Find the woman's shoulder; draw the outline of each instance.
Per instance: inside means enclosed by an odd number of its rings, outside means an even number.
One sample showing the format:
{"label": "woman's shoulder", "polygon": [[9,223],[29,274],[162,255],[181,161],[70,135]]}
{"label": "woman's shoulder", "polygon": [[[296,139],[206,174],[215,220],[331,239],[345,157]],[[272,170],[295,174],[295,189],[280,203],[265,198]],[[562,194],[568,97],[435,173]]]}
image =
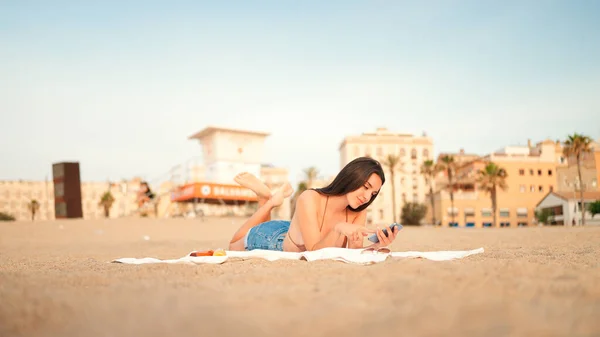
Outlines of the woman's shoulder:
{"label": "woman's shoulder", "polygon": [[298,197],[298,202],[316,204],[320,199],[324,197],[320,193],[315,190],[310,189],[306,189],[308,190],[302,191]]}

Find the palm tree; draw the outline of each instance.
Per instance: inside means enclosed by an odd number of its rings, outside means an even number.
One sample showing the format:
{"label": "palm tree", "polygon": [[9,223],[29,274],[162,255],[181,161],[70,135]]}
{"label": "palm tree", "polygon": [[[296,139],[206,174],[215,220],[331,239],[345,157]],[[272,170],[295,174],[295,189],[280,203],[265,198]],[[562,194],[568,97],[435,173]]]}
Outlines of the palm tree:
{"label": "palm tree", "polygon": [[305,169],[304,171],[306,178],[306,182],[307,188],[311,188],[314,186],[312,186],[314,181],[317,177],[319,172],[317,168],[312,166],[310,167]]}
{"label": "palm tree", "polygon": [[483,170],[479,170],[478,175],[478,179],[477,181],[481,189],[489,193],[490,193],[492,206],[494,227],[498,226],[497,225],[497,195],[498,189],[505,190],[508,188],[506,181],[507,173],[505,169],[500,167],[493,162],[489,162]]}
{"label": "palm tree", "polygon": [[420,170],[422,175],[425,177],[426,183],[429,187],[430,200],[432,213],[432,221],[434,225],[436,224],[435,213],[434,197],[433,188],[433,182],[436,176],[441,170],[440,166],[435,164],[433,160],[427,160],[423,162]]}
{"label": "palm tree", "polygon": [[453,155],[444,155],[440,158],[440,162],[438,163],[440,171],[445,171],[447,175],[448,181],[446,188],[450,194],[451,206],[452,210],[451,215],[452,225],[455,221],[454,206],[454,175],[456,168],[456,163]]}
{"label": "palm tree", "polygon": [[591,153],[592,151],[591,146],[592,140],[590,137],[576,133],[572,134],[574,135],[569,135],[567,140],[564,143],[564,147],[563,152],[565,156],[570,157],[572,156],[575,157],[577,165],[579,182],[580,186],[580,199],[582,214],[581,221],[582,219],[582,225],[585,225],[585,214],[586,210],[583,195],[585,187],[582,180],[581,165],[582,158],[585,153]]}
{"label": "palm tree", "polygon": [[388,168],[390,172],[391,185],[392,191],[392,198],[393,220],[395,222],[397,222],[397,218],[396,211],[397,207],[396,202],[395,176],[395,173],[398,169],[400,165],[400,155],[389,154],[383,161],[384,166]]}
{"label": "palm tree", "polygon": [[32,221],[34,221],[35,217],[36,214],[40,207],[40,206],[39,202],[35,199],[32,199],[27,205],[30,212],[31,213]]}
{"label": "palm tree", "polygon": [[115,200],[110,191],[106,191],[102,196],[98,206],[102,206],[104,209],[104,213],[106,218],[110,217],[109,216],[110,210]]}

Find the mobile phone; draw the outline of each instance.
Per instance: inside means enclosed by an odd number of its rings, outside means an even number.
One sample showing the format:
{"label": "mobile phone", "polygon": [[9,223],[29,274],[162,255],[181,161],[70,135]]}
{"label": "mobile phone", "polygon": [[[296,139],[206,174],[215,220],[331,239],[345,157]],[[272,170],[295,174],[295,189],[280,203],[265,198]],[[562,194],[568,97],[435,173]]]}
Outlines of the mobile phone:
{"label": "mobile phone", "polygon": [[[377,234],[374,234],[368,237],[369,242],[370,241],[374,243],[378,243],[379,241]],[[390,230],[393,230],[394,227],[397,227],[398,231],[402,229],[403,227],[402,225],[397,223],[394,223],[389,226]],[[387,238],[389,235],[387,229],[388,228],[384,228],[382,231],[386,236]]]}

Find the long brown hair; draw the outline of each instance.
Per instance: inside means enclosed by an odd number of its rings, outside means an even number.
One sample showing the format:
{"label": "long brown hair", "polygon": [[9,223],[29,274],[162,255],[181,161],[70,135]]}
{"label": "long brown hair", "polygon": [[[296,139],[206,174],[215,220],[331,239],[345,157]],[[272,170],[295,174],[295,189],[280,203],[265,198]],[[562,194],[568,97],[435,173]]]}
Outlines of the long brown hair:
{"label": "long brown hair", "polygon": [[[375,159],[368,157],[358,157],[345,165],[335,178],[328,186],[321,188],[315,188],[314,190],[321,194],[331,196],[338,196],[347,194],[356,190],[363,186],[368,180],[370,176],[374,173],[378,175],[382,182],[382,187],[385,182],[385,177],[383,169],[380,163]],[[373,195],[369,201],[355,209],[351,208],[348,204],[347,208],[355,212],[359,212],[367,208],[376,198],[378,194]]]}

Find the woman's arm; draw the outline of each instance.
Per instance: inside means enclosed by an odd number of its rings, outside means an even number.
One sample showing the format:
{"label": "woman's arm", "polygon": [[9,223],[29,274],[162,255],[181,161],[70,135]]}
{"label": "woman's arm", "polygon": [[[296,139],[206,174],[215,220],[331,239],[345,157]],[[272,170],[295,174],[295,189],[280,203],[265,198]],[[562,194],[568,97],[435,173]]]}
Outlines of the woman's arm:
{"label": "woman's arm", "polygon": [[[364,238],[361,234],[357,240],[351,240],[351,238],[348,238],[348,248],[356,249],[365,247],[364,246]],[[352,220],[352,223],[361,225],[366,227],[366,217],[367,211],[366,209],[362,211]]]}

